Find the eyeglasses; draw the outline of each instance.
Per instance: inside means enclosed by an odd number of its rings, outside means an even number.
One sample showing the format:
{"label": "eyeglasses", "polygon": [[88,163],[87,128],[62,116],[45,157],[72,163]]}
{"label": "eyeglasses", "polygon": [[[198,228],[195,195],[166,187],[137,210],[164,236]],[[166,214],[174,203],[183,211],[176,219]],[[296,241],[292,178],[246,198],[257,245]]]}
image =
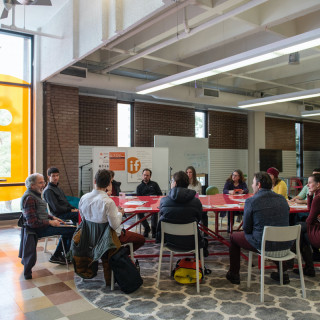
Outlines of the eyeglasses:
{"label": "eyeglasses", "polygon": [[239,174],[232,174],[232,176],[239,176]]}

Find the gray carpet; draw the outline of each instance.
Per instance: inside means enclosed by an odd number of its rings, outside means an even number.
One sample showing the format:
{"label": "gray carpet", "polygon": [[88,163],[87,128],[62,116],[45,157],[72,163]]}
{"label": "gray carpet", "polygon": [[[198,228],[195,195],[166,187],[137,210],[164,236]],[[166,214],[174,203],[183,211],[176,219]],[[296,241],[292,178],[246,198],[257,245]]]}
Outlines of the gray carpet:
{"label": "gray carpet", "polygon": [[[315,278],[304,277],[307,293],[307,298],[302,300],[299,277],[293,273],[289,272],[291,282],[287,285],[280,286],[270,278],[271,270],[266,270],[265,285],[265,304],[260,303],[260,294],[259,271],[257,267],[253,268],[251,288],[246,288],[247,270],[247,264],[242,258],[241,275],[241,285],[233,285],[226,280],[225,275],[228,269],[229,256],[211,256],[205,259],[207,265],[212,271],[200,285],[201,292],[197,295],[195,285],[181,285],[168,276],[168,261],[163,264],[159,289],[155,287],[157,272],[157,259],[139,259],[144,285],[131,295],[122,293],[116,283],[114,291],[110,291],[110,287],[106,287],[101,269],[96,278],[89,280],[84,280],[75,275],[75,281],[77,288],[84,297],[98,307],[125,319],[139,320],[168,319],[194,319],[201,320],[243,319],[247,320],[252,319],[272,320],[293,319],[310,320],[320,319],[320,273],[319,269]],[[210,252],[226,251],[226,247],[214,242],[210,244]],[[139,253],[158,253],[158,246],[149,246],[139,249]]]}

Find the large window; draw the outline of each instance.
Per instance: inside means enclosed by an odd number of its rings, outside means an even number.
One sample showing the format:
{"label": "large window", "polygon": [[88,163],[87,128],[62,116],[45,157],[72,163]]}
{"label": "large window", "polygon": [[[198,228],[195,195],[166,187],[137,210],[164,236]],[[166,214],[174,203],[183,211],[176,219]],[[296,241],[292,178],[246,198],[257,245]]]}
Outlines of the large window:
{"label": "large window", "polygon": [[131,105],[129,104],[122,103],[118,103],[117,108],[117,114],[118,142],[118,147],[130,147],[131,145]]}
{"label": "large window", "polygon": [[30,142],[29,133],[30,104],[32,92],[32,37],[9,32],[0,31],[0,137],[0,214],[20,211],[19,200],[25,190],[24,182],[29,172]]}
{"label": "large window", "polygon": [[195,137],[200,138],[205,138],[206,136],[206,124],[205,126],[206,120],[206,116],[205,112],[198,111],[196,112],[195,113]]}

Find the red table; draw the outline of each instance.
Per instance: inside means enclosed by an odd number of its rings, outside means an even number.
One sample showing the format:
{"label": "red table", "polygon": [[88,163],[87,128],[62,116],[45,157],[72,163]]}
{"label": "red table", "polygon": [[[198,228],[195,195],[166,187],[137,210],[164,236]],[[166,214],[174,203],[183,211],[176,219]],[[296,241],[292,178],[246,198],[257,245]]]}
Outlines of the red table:
{"label": "red table", "polygon": [[[203,211],[209,212],[214,212],[215,216],[215,231],[208,228],[199,223],[199,229],[207,234],[214,239],[224,244],[229,247],[230,245],[229,241],[224,238],[220,233],[222,231],[227,231],[219,229],[219,212],[226,211],[230,212],[230,218],[233,222],[233,212],[242,212],[244,209],[244,204],[245,200],[254,194],[237,195],[215,194],[217,195],[203,196],[198,196],[203,206]],[[132,214],[124,220],[123,223],[127,222],[139,213],[147,213],[144,218],[130,225],[127,229],[128,231],[155,213],[159,212],[160,201],[163,196],[146,196],[142,197],[126,197],[126,199],[121,199],[118,197],[111,197],[114,201],[116,205],[124,208],[126,212]],[[290,213],[306,212],[308,208],[294,205],[296,206],[290,206]],[[129,203],[133,201],[141,201],[146,202],[138,205]],[[230,227],[232,233],[232,223]],[[221,253],[225,255],[229,253]],[[248,257],[242,255],[246,258]]]}

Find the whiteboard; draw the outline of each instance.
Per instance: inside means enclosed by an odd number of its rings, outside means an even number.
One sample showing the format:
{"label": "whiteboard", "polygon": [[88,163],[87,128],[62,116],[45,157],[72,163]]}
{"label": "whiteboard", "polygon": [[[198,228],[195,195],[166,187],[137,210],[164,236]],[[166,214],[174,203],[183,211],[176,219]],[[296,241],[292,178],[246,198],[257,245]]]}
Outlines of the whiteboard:
{"label": "whiteboard", "polygon": [[[152,175],[151,180],[156,181],[159,185],[163,193],[167,193],[169,185],[169,174],[168,153],[168,148],[149,148],[109,147],[102,146],[98,147],[92,147],[93,171],[93,176],[98,171],[99,165],[100,153],[121,152],[125,152],[125,159],[127,159],[128,152],[133,151],[150,150],[152,153]],[[139,182],[128,182],[127,160],[125,161],[125,170],[121,171],[114,170],[115,174],[115,180],[121,182],[121,191],[131,193],[136,191],[136,187],[141,183],[142,175]]]}
{"label": "whiteboard", "polygon": [[182,136],[172,136],[154,135],[154,147],[167,147],[169,150],[169,165],[172,169],[172,173],[182,170],[183,171],[189,166],[193,166],[198,174],[208,174],[208,138],[180,137]]}

